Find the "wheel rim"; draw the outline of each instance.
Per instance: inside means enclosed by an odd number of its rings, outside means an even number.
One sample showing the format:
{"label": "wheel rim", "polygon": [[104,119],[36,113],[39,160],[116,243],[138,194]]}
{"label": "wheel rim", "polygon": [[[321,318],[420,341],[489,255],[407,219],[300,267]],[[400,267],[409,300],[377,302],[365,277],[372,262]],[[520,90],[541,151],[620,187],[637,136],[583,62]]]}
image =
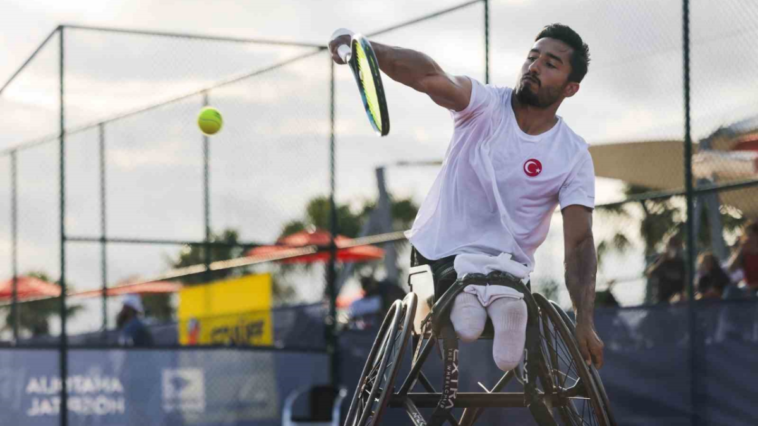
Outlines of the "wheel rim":
{"label": "wheel rim", "polygon": [[387,334],[392,330],[397,322],[399,312],[396,305],[393,305],[385,317],[370,351],[353,396],[346,421],[346,425],[351,426],[358,426],[366,423],[360,423],[360,420],[365,414],[367,402],[371,399],[371,395],[375,393],[372,385],[367,389],[368,378],[372,371],[377,366],[377,362],[382,360],[385,347]]}
{"label": "wheel rim", "polygon": [[392,392],[392,388],[409,336],[410,323],[415,307],[415,294],[402,303],[396,302],[386,316],[379,333],[370,353],[354,395],[347,418],[346,424],[353,426],[373,426],[379,421],[387,404],[388,398],[388,393]]}
{"label": "wheel rim", "polygon": [[[614,418],[609,399],[599,373],[594,366],[590,366],[591,379],[600,395],[610,425],[615,426],[617,423]],[[575,327],[573,322],[565,311],[560,308],[555,302],[550,301],[550,303],[560,315],[562,319],[569,329],[572,336],[576,335]]]}
{"label": "wheel rim", "polygon": [[541,295],[535,293],[534,298],[540,308],[540,331],[542,344],[545,351],[546,364],[550,374],[550,383],[551,393],[557,398],[553,405],[558,411],[560,418],[565,425],[590,426],[605,426],[609,425],[605,408],[590,372],[587,366],[583,361],[572,332],[554,307]]}

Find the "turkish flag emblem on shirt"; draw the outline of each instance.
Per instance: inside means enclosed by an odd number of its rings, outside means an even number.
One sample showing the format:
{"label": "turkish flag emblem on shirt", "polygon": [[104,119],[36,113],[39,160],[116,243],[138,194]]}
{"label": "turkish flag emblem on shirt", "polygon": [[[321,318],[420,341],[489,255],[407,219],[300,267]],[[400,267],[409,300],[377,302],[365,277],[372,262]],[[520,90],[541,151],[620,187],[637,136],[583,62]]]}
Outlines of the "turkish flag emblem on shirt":
{"label": "turkish flag emblem on shirt", "polygon": [[534,177],[540,174],[542,170],[542,165],[540,161],[536,159],[529,159],[523,164],[523,169],[526,175],[530,177]]}

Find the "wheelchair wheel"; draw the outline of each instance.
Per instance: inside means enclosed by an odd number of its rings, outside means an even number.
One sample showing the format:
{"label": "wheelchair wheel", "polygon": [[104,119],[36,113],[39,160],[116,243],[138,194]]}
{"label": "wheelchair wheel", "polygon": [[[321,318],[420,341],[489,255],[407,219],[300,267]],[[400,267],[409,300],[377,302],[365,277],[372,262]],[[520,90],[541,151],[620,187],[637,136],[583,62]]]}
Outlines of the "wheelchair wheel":
{"label": "wheelchair wheel", "polygon": [[557,411],[561,424],[568,426],[582,425],[611,426],[607,412],[607,407],[598,390],[593,376],[582,357],[574,335],[555,307],[543,296],[539,294],[534,294],[534,299],[540,309],[540,333],[546,364],[550,372],[550,376],[547,380],[550,384],[550,393],[554,396],[552,405]]}
{"label": "wheelchair wheel", "polygon": [[372,347],[355,391],[345,422],[345,426],[373,426],[379,423],[393,390],[393,385],[406,347],[409,339],[416,307],[417,297],[414,293],[410,293],[403,301],[397,301],[392,305],[383,322]]}
{"label": "wheelchair wheel", "polygon": [[[601,397],[602,401],[605,406],[606,413],[608,417],[610,425],[615,426],[618,424],[613,416],[609,399],[598,371],[594,366],[590,366],[591,379],[592,379]],[[550,301],[554,308],[559,314],[568,327],[571,332],[572,336],[576,337],[576,332],[574,322],[569,317],[567,313],[554,302]]]}

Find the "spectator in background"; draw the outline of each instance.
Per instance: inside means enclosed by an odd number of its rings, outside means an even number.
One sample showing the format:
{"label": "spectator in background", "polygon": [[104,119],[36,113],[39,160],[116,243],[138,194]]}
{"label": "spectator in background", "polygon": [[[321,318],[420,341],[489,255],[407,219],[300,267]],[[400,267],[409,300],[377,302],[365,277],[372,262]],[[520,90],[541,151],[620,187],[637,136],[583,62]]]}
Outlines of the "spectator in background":
{"label": "spectator in background", "polygon": [[605,290],[596,291],[595,302],[595,307],[618,307],[620,306],[618,302],[612,292],[613,287],[617,282],[614,280],[610,280]]}
{"label": "spectator in background", "polygon": [[704,252],[698,257],[697,275],[697,290],[701,298],[706,299],[721,299],[725,289],[731,282],[730,278],[722,268],[718,258],[711,252]]}
{"label": "spectator in background", "polygon": [[729,261],[728,268],[729,272],[733,272],[741,269],[743,273],[744,279],[747,289],[751,294],[755,294],[758,289],[758,222],[752,220],[745,228],[744,234],[740,240],[740,244],[737,250]]}
{"label": "spectator in background", "polygon": [[683,256],[683,243],[680,235],[673,235],[668,241],[664,252],[659,256],[657,260],[650,265],[645,272],[647,278],[653,280],[653,287],[656,291],[656,296],[653,300],[657,303],[668,303],[673,296],[683,292],[684,288],[686,266]]}
{"label": "spectator in background", "polygon": [[153,338],[151,333],[141,320],[140,316],[144,314],[144,308],[140,296],[135,294],[129,294],[124,297],[122,309],[119,313],[116,320],[117,327],[120,331],[119,340],[119,344],[123,346],[134,347],[148,347],[153,345]]}
{"label": "spectator in background", "polygon": [[351,304],[349,309],[351,318],[364,317],[370,315],[374,315],[378,316],[380,322],[391,306],[396,300],[400,300],[407,294],[404,290],[396,284],[388,280],[378,281],[372,276],[363,276],[360,280],[364,292],[364,296]]}

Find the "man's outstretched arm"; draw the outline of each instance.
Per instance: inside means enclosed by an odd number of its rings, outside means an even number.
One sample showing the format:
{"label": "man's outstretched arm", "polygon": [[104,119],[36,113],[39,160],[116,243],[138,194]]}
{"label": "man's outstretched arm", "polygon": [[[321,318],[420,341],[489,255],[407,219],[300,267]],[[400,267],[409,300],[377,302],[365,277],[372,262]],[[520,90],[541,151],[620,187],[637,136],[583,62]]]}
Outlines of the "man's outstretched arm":
{"label": "man's outstretched arm", "polygon": [[[426,54],[409,49],[389,46],[372,41],[371,44],[376,55],[381,71],[394,80],[430,96],[434,102],[443,107],[457,111],[461,111],[469,105],[472,87],[471,81],[466,77],[449,75],[431,58]],[[350,35],[343,35],[336,38],[328,44],[334,61],[339,64],[344,63],[336,52],[341,44],[350,44]]]}
{"label": "man's outstretched arm", "polygon": [[586,207],[578,205],[573,205],[563,209],[565,256],[565,280],[574,308],[576,316],[576,333],[581,353],[588,363],[593,362],[599,369],[603,363],[603,343],[595,332],[594,319],[595,286],[596,282],[597,260],[592,229],[592,210]]}

